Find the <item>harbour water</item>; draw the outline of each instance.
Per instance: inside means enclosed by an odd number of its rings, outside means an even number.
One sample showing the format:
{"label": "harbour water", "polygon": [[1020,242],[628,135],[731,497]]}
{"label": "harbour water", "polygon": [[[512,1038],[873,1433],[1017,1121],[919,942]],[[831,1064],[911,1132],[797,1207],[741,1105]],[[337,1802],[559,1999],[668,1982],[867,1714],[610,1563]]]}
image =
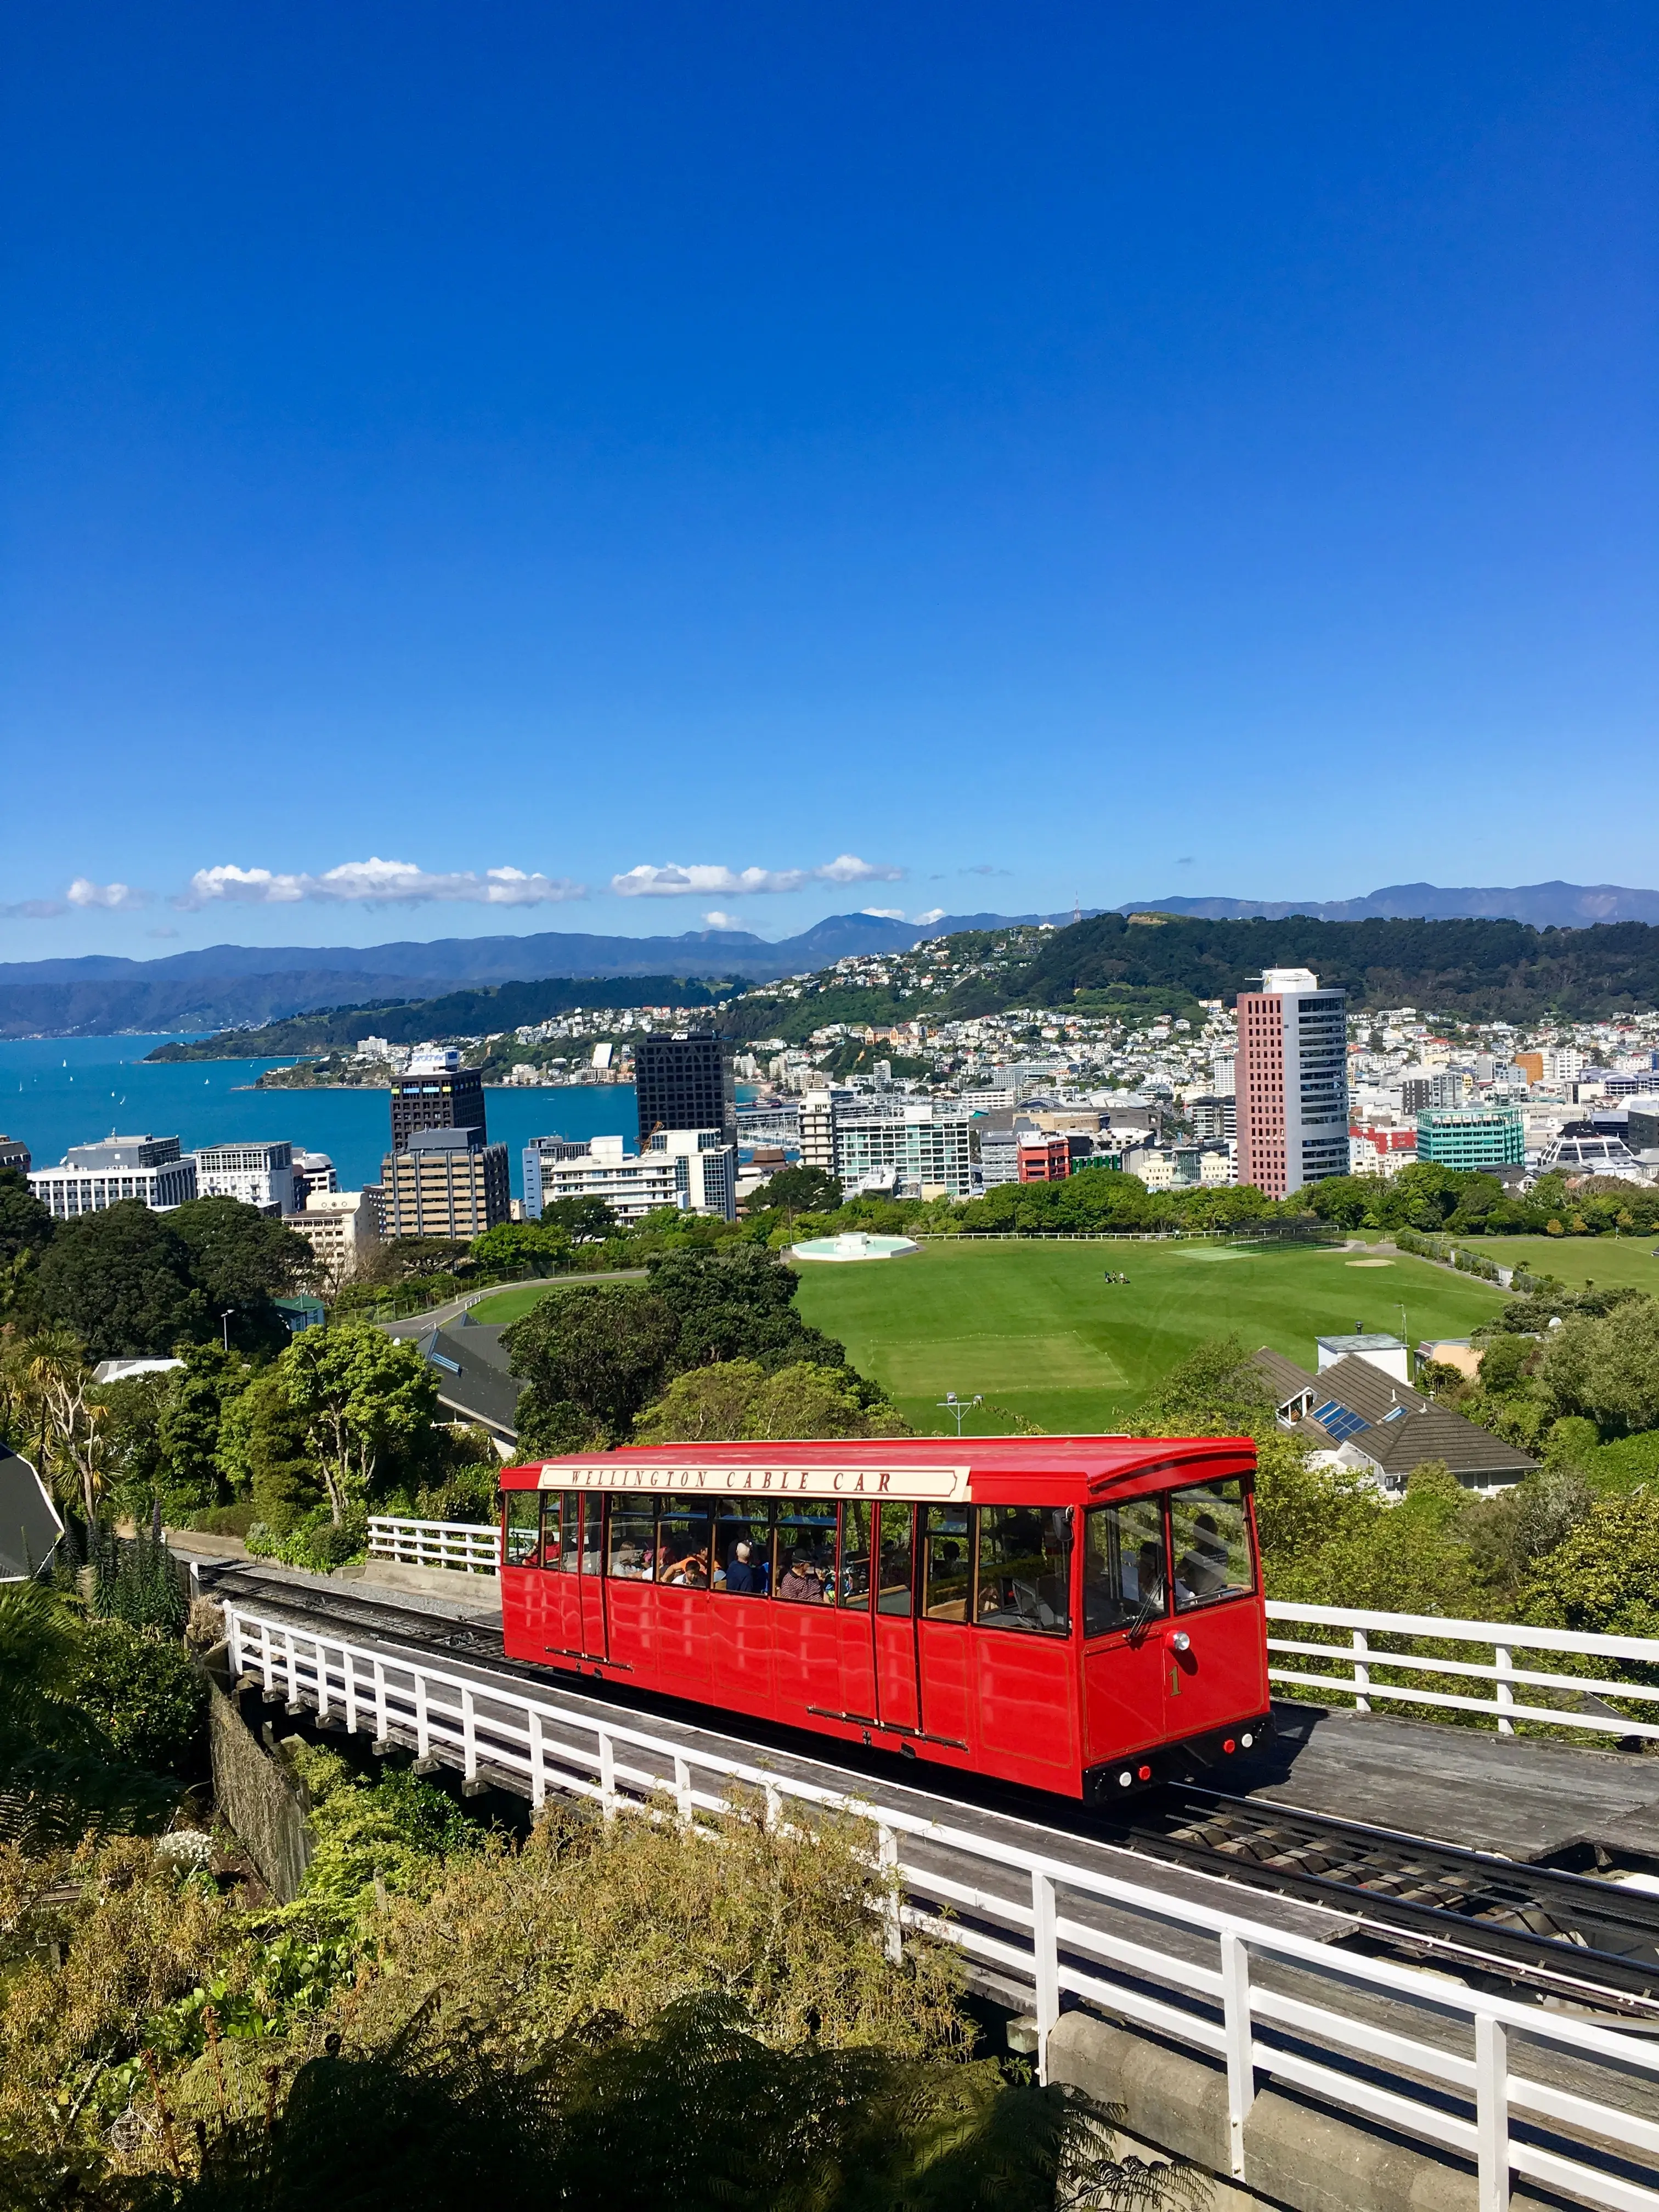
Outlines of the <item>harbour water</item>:
{"label": "harbour water", "polygon": [[[124,1036],[98,1038],[0,1040],[0,1133],[27,1143],[37,1164],[55,1164],[69,1147],[119,1132],[178,1135],[185,1150],[236,1140],[290,1140],[297,1149],[327,1152],[344,1189],[379,1182],[389,1135],[389,1094],[382,1090],[258,1090],[252,1087],[271,1060],[145,1063],[145,1056],[167,1037]],[[514,1194],[522,1195],[521,1150],[533,1138],[555,1132],[576,1141],[603,1133],[636,1136],[635,1096],[633,1086],[591,1085],[529,1089],[489,1088],[485,1093],[489,1136],[507,1145]]]}

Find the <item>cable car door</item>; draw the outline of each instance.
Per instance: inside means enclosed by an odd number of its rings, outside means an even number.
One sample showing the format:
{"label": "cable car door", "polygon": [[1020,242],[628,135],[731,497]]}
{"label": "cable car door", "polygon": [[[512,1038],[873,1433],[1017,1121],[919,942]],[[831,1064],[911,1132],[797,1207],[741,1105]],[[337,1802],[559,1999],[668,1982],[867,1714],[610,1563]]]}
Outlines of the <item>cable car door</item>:
{"label": "cable car door", "polygon": [[915,1581],[914,1506],[885,1501],[880,1507],[873,1629],[875,1647],[878,1717],[884,1726],[915,1731],[920,1724],[914,1589]]}
{"label": "cable car door", "polygon": [[603,1537],[604,1498],[595,1492],[584,1495],[580,1575],[578,1580],[580,1600],[580,1650],[589,1656],[602,1658],[609,1656],[603,1577],[605,1551]]}
{"label": "cable car door", "polygon": [[1171,1737],[1188,1737],[1255,1717],[1267,1709],[1268,1693],[1248,1498],[1238,1478],[1213,1480],[1173,1492],[1169,1499],[1173,1610],[1164,1631],[1164,1722]]}

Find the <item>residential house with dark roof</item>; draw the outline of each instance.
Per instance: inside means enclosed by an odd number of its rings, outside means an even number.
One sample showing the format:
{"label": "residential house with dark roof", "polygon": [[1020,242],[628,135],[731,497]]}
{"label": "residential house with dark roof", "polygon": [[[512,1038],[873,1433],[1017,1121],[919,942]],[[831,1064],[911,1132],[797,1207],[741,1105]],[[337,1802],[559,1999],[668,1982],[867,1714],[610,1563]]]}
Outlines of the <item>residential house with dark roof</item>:
{"label": "residential house with dark roof", "polygon": [[439,1403],[451,1418],[484,1427],[497,1443],[511,1450],[517,1443],[517,1402],[525,1383],[508,1371],[508,1354],[502,1343],[503,1327],[475,1322],[465,1313],[458,1320],[430,1330],[419,1340],[422,1357],[437,1373]]}
{"label": "residential house with dark roof", "polygon": [[1408,1474],[1427,1462],[1443,1462],[1463,1486],[1482,1493],[1506,1488],[1537,1468],[1534,1457],[1430,1399],[1361,1355],[1347,1354],[1313,1374],[1265,1346],[1254,1355],[1252,1364],[1273,1395],[1279,1424],[1307,1437],[1316,1447],[1316,1458],[1366,1473],[1389,1496],[1402,1493]]}

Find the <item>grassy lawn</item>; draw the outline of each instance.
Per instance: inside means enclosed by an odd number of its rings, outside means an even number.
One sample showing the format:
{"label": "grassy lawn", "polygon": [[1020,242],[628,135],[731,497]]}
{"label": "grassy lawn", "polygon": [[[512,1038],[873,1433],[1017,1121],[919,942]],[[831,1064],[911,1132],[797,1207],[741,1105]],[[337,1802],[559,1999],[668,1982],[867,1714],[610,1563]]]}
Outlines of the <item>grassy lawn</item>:
{"label": "grassy lawn", "polygon": [[1659,1237],[1494,1237],[1470,1241],[1470,1248],[1503,1265],[1523,1267],[1535,1273],[1553,1274],[1574,1289],[1589,1284],[1601,1288],[1637,1287],[1659,1297],[1659,1257],[1654,1256]]}
{"label": "grassy lawn", "polygon": [[[1366,1328],[1399,1332],[1403,1300],[1410,1339],[1462,1336],[1504,1302],[1499,1291],[1405,1255],[1386,1261],[1340,1250],[1166,1244],[928,1243],[918,1255],[890,1261],[800,1266],[802,1317],[844,1341],[856,1366],[882,1381],[921,1433],[941,1431],[940,1398],[980,1393],[1054,1433],[1109,1431],[1167,1369],[1204,1338],[1237,1332],[1249,1350],[1266,1343],[1312,1369],[1315,1336]],[[1127,1286],[1106,1284],[1107,1267],[1129,1275]],[[986,1433],[1001,1425],[994,1414],[976,1425]]]}
{"label": "grassy lawn", "polygon": [[483,1324],[503,1325],[520,1319],[552,1290],[561,1286],[551,1282],[536,1281],[508,1288],[491,1297],[479,1300],[471,1310],[474,1321]]}

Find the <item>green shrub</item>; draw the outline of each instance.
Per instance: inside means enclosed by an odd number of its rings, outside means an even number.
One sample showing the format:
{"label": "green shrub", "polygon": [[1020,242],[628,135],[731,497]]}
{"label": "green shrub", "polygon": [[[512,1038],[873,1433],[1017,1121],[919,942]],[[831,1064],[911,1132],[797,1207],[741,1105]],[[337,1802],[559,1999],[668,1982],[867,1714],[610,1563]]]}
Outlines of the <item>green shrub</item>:
{"label": "green shrub", "polygon": [[118,1757],[150,1770],[191,1780],[199,1778],[204,1760],[208,1686],[179,1644],[155,1628],[136,1627],[119,1619],[91,1619],[85,1624],[72,1672],[70,1694],[80,1711],[96,1725]]}
{"label": "green shrub", "polygon": [[253,1522],[246,1537],[248,1551],[255,1556],[272,1558],[288,1565],[324,1575],[366,1556],[368,1546],[368,1510],[358,1504],[349,1507],[343,1522],[336,1525],[326,1506],[319,1506],[281,1534],[264,1522]]}

